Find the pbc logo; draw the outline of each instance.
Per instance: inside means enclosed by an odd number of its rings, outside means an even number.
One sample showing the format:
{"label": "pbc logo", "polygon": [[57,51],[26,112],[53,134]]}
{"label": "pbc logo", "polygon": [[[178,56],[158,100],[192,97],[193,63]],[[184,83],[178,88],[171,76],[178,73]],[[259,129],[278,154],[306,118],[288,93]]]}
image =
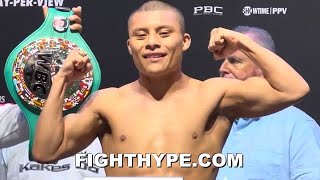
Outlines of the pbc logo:
{"label": "pbc logo", "polygon": [[223,7],[217,6],[196,6],[198,7],[194,7],[194,13],[192,14],[197,15],[218,15],[222,16],[223,14],[222,9],[223,11]]}
{"label": "pbc logo", "polygon": [[0,96],[0,103],[5,103],[5,96]]}

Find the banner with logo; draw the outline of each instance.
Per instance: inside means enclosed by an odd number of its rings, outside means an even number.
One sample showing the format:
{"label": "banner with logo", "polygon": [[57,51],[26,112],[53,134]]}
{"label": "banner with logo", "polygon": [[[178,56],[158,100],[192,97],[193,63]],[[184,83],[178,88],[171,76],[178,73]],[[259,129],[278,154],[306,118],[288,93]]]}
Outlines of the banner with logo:
{"label": "banner with logo", "polygon": [[[184,54],[183,70],[190,76],[203,80],[213,76],[217,76],[220,63],[212,60],[212,55],[207,49],[211,29],[215,27],[223,27],[231,29],[239,25],[257,26],[266,30],[271,34],[275,42],[277,54],[283,58],[297,70],[309,82],[312,92],[301,102],[296,105],[320,122],[320,114],[316,104],[320,97],[320,85],[317,73],[320,67],[320,62],[318,58],[320,35],[319,7],[320,1],[312,0],[305,2],[300,2],[288,0],[277,1],[271,0],[261,0],[257,1],[249,0],[169,0],[168,2],[179,8],[185,16],[186,30],[192,36],[192,43],[190,49]],[[74,6],[81,5],[83,9],[83,30],[82,35],[93,51],[101,66],[102,76],[101,87],[120,86],[136,79],[138,75],[131,57],[126,48],[127,32],[127,19],[133,9],[146,1],[142,0],[108,1],[94,0],[25,0],[0,0],[0,22],[1,26],[0,37],[0,69],[2,73],[5,61],[12,49],[28,35],[42,24],[43,18],[40,5],[53,6]],[[3,75],[0,75],[0,103],[13,102],[6,88]]]}

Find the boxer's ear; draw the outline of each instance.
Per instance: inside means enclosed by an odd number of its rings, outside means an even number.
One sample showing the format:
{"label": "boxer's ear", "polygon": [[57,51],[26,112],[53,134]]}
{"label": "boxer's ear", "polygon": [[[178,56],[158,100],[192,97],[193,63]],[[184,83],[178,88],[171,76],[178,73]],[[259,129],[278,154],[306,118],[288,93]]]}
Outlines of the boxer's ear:
{"label": "boxer's ear", "polygon": [[127,47],[130,54],[132,55],[132,53],[129,40],[128,38],[127,43]]}
{"label": "boxer's ear", "polygon": [[183,51],[186,51],[188,48],[189,50],[189,48],[191,44],[191,36],[189,34],[185,33],[183,37]]}

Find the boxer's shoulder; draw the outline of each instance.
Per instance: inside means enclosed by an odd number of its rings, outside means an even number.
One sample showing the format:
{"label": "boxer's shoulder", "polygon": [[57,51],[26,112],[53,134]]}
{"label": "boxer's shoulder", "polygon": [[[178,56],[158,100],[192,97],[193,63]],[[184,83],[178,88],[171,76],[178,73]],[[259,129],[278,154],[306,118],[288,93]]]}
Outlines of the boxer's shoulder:
{"label": "boxer's shoulder", "polygon": [[218,96],[219,94],[222,95],[224,94],[226,90],[232,87],[233,84],[237,82],[237,80],[226,78],[221,78],[217,77],[215,78],[211,78],[206,80],[202,82],[201,87],[201,93],[205,95],[205,96],[209,95],[213,95]]}
{"label": "boxer's shoulder", "polygon": [[109,100],[115,98],[117,95],[118,97],[119,92],[119,88],[113,87],[108,87],[110,88],[106,88],[96,91],[98,92],[95,92],[93,96],[94,100],[100,100],[98,101],[102,100],[103,101],[107,99]]}
{"label": "boxer's shoulder", "polygon": [[204,81],[203,82],[203,87],[227,87],[235,83],[240,82],[241,82],[240,80],[229,78],[217,77],[213,77],[215,78],[210,78]]}

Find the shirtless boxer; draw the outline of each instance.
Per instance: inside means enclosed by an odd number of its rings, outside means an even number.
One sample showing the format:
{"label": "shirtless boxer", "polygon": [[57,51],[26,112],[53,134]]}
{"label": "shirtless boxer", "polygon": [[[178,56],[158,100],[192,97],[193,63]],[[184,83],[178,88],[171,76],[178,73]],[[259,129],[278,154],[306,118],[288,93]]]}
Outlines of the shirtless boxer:
{"label": "shirtless boxer", "polygon": [[[130,15],[128,22],[129,38],[127,42],[128,49],[139,72],[139,79],[119,88],[108,88],[100,90],[88,100],[78,113],[68,115],[64,117],[62,113],[63,95],[67,86],[71,82],[84,76],[91,68],[90,61],[84,52],[72,51],[64,62],[63,66],[55,77],[48,99],[40,115],[37,127],[33,154],[36,160],[42,162],[51,162],[71,155],[83,149],[98,136],[101,142],[104,153],[192,153],[192,162],[197,162],[197,158],[200,153],[214,154],[220,152],[228,135],[233,120],[239,117],[255,117],[275,112],[295,103],[303,98],[309,92],[309,86],[299,74],[283,60],[275,54],[259,45],[243,34],[222,28],[212,29],[209,45],[209,50],[214,52],[215,59],[221,59],[237,51],[250,58],[263,71],[265,78],[251,78],[245,81],[223,78],[212,78],[205,81],[200,81],[187,76],[182,72],[181,67],[183,52],[189,48],[191,41],[190,35],[184,32],[184,22],[183,17],[179,10],[165,3],[158,1],[148,1]],[[214,167],[206,168],[182,168],[175,163],[172,168],[167,168],[164,159],[162,168],[157,168],[153,160],[151,168],[129,168],[124,164],[124,168],[105,168],[107,176],[181,176],[188,180],[210,180],[216,173],[218,169]]]}

